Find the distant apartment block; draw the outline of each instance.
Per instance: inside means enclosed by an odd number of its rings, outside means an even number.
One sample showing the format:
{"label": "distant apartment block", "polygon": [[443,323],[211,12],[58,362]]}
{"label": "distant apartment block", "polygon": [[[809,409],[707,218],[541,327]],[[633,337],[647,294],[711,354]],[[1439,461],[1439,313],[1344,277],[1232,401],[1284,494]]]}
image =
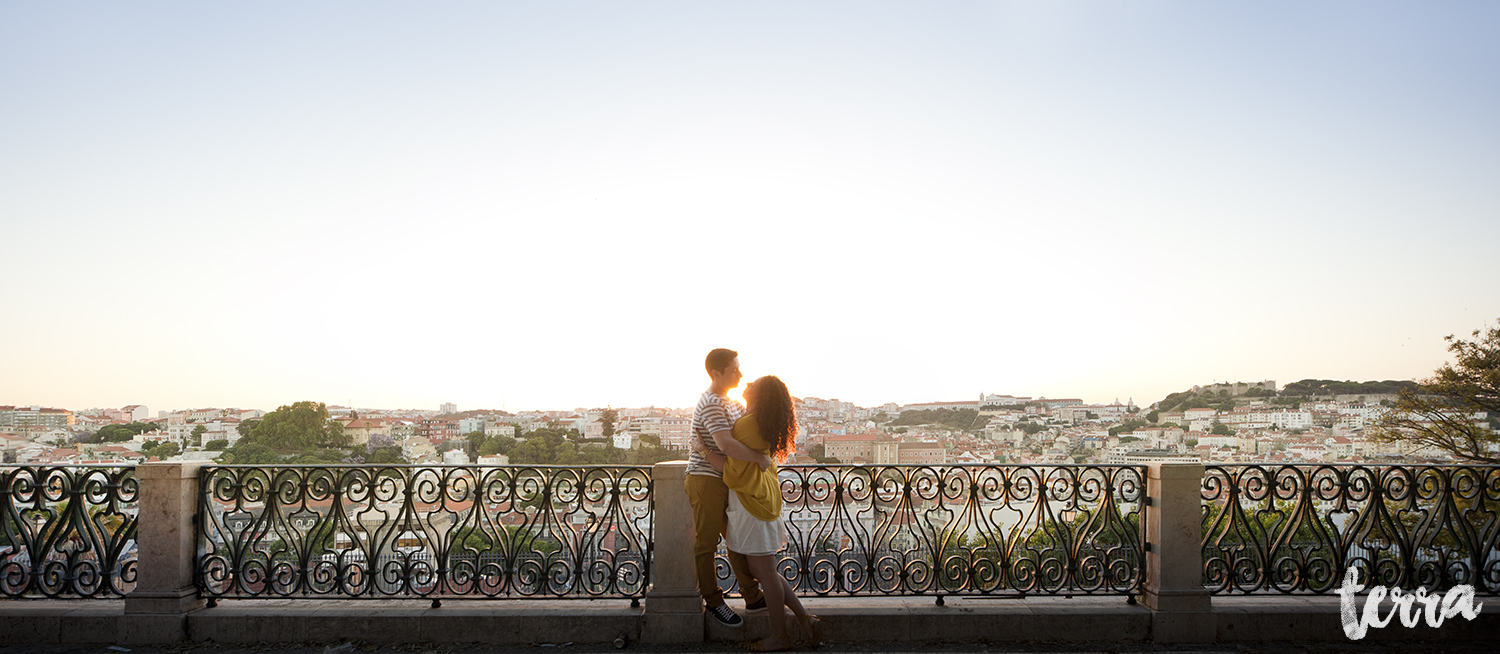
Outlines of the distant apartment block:
{"label": "distant apartment block", "polygon": [[898,453],[897,464],[902,465],[932,465],[946,463],[946,449],[942,443],[932,442],[903,442],[898,444]]}
{"label": "distant apartment block", "polygon": [[391,429],[391,425],[394,421],[376,418],[357,418],[344,426],[344,433],[352,445],[367,445],[372,437],[381,436],[391,438],[393,442],[397,440]]}
{"label": "distant apartment block", "polygon": [[1181,452],[1173,450],[1130,450],[1120,445],[1110,451],[1104,460],[1107,465],[1131,465],[1155,463],[1193,463],[1201,460],[1197,454]]}
{"label": "distant apartment block", "polygon": [[109,409],[102,411],[103,415],[114,421],[125,422],[143,422],[149,420],[150,416],[148,408],[143,405],[129,405],[118,409]]}
{"label": "distant apartment block", "polygon": [[958,401],[956,402],[939,402],[908,404],[901,407],[902,412],[940,409],[957,410],[967,409],[978,410],[980,406],[980,401]]}
{"label": "distant apartment block", "polygon": [[979,404],[982,406],[992,406],[996,407],[1005,406],[1023,405],[1032,401],[1032,397],[1021,397],[1008,395],[992,394],[981,394]]}
{"label": "distant apartment block", "polygon": [[878,434],[869,433],[859,434],[827,434],[823,437],[824,451],[824,456],[836,458],[842,463],[870,463],[874,461],[874,449]]}
{"label": "distant apartment block", "polygon": [[493,420],[485,421],[484,432],[487,437],[495,437],[504,436],[513,438],[517,436],[517,427],[513,424]]}
{"label": "distant apartment block", "polygon": [[435,441],[442,440],[449,440],[459,438],[462,434],[459,427],[459,420],[452,418],[430,417],[423,417],[415,421],[415,435],[424,438]]}
{"label": "distant apartment block", "polygon": [[668,416],[661,419],[661,438],[663,446],[676,449],[688,449],[690,433],[690,418],[681,416]]}
{"label": "distant apartment block", "polygon": [[35,425],[52,428],[58,428],[71,426],[75,424],[75,417],[72,411],[56,408],[46,408],[38,406],[23,407],[9,406],[0,406],[0,428],[16,427],[28,425]]}

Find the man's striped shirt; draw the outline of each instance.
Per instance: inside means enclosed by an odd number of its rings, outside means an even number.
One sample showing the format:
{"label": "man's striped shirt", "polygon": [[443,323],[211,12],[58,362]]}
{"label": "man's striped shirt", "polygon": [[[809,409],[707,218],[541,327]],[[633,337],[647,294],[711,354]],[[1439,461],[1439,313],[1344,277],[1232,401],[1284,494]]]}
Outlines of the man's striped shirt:
{"label": "man's striped shirt", "polygon": [[[712,433],[718,431],[732,431],[733,423],[743,415],[744,409],[739,403],[706,390],[696,405],[691,423],[692,436],[704,443],[707,449],[717,454],[724,455],[712,438]],[[697,450],[690,452],[688,474],[723,477]]]}

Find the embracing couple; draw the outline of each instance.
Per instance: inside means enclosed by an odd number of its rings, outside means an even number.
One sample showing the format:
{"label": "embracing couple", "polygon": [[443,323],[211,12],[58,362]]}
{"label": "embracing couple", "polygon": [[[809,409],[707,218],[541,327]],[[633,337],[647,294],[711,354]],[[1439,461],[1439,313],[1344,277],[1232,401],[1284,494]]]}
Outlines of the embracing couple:
{"label": "embracing couple", "polygon": [[750,644],[751,651],[781,651],[792,645],[785,613],[787,608],[813,645],[818,639],[818,618],[806,612],[787,580],[776,571],[777,554],[785,543],[781,512],[782,499],[776,464],[794,449],[797,426],[793,402],[785,384],[775,376],[760,377],[744,389],[745,407],[726,396],[742,379],[736,351],[716,348],[709,353],[704,363],[712,383],[698,400],[692,420],[692,447],[685,485],[694,516],[695,540],[694,551],[696,580],[710,616],[728,627],[740,627],[744,620],[727,606],[718,584],[714,561],[720,534],[725,536],[729,563],[746,602],[745,614],[770,613],[771,637]]}

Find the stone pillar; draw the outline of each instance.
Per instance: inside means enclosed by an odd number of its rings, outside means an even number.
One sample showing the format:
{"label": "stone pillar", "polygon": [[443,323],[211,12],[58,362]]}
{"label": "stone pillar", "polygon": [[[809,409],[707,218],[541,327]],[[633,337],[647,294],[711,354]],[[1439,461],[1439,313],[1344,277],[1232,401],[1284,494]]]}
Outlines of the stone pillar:
{"label": "stone pillar", "polygon": [[687,461],[671,461],[654,464],[652,470],[655,505],[653,520],[654,538],[651,573],[652,585],[646,594],[641,640],[650,643],[702,642],[705,634],[701,596],[698,591],[693,561],[694,538],[692,512],[685,490]]}
{"label": "stone pillar", "polygon": [[1159,643],[1206,643],[1216,641],[1217,626],[1210,595],[1202,585],[1201,522],[1201,485],[1205,467],[1199,463],[1152,463],[1149,467],[1147,488],[1150,504],[1146,509],[1146,539],[1150,549],[1146,554],[1147,573],[1142,596],[1143,603],[1153,611],[1152,639]]}
{"label": "stone pillar", "polygon": [[204,606],[204,601],[198,597],[194,581],[196,550],[196,527],[193,519],[197,510],[198,472],[203,464],[199,462],[143,463],[137,466],[135,474],[140,483],[138,498],[137,544],[138,552],[136,588],[125,599],[124,642],[141,644],[178,642],[187,638],[186,613]]}

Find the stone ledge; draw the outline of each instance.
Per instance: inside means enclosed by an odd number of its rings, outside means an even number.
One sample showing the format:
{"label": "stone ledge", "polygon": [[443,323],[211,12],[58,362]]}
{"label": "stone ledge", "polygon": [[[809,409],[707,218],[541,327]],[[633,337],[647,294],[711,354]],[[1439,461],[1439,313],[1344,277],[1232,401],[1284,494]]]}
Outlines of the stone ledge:
{"label": "stone ledge", "polygon": [[124,634],[124,600],[16,600],[0,605],[0,643],[68,643],[89,644],[122,642]]}
{"label": "stone ledge", "polygon": [[[426,600],[231,600],[187,614],[189,638],[225,643],[361,641],[382,644],[421,642],[509,644],[540,643],[607,643],[622,635],[631,643],[639,640],[646,614],[625,600],[506,600],[444,600],[442,608],[433,609]],[[946,606],[935,606],[932,597],[815,598],[803,599],[810,611],[826,618],[825,640],[834,643],[906,642],[1153,642],[1153,613],[1116,597],[946,598]],[[1348,642],[1340,627],[1338,597],[1262,596],[1215,596],[1213,617],[1217,642],[1296,641]],[[44,600],[0,602],[0,643],[123,643],[130,619],[121,600]],[[1449,620],[1441,628],[1392,626],[1370,630],[1365,642],[1470,642],[1490,639],[1500,631],[1500,599],[1480,597],[1483,608],[1477,621]],[[750,616],[745,627],[731,631],[701,616],[708,641],[733,642],[763,637],[769,630],[767,616]]]}
{"label": "stone ledge", "polygon": [[[1150,636],[1151,612],[1143,606],[1127,604],[1123,598],[981,598],[947,597],[943,606],[936,606],[933,597],[899,597],[803,598],[805,608],[825,620],[824,635],[829,642],[1037,641],[1044,640],[1087,641],[1146,640]],[[769,634],[768,616],[749,616],[745,629],[728,629],[705,617],[708,639],[718,641],[752,640]],[[1078,629],[1078,619],[1088,616],[1089,629]]]}
{"label": "stone ledge", "polygon": [[[1342,630],[1338,596],[1252,595],[1248,596],[1218,596],[1214,598],[1217,638],[1221,642],[1266,641],[1348,641]],[[1398,617],[1384,628],[1370,628],[1362,642],[1403,642],[1428,641],[1461,642],[1493,639],[1500,629],[1500,598],[1479,596],[1475,601],[1483,604],[1479,615],[1473,622],[1462,618],[1446,620],[1438,629],[1429,627],[1423,622],[1413,629],[1402,626]],[[1358,609],[1363,610],[1365,600],[1362,595],[1357,601]],[[1385,615],[1391,608],[1389,602],[1383,605],[1381,614]]]}
{"label": "stone ledge", "polygon": [[438,642],[505,644],[548,642],[610,642],[622,635],[632,642],[638,640],[643,609],[629,607],[629,600],[493,600],[444,600],[442,608],[432,608],[427,600],[243,600],[222,602],[217,606],[188,614],[188,636],[195,641],[211,640],[219,643],[359,641],[377,643]]}

